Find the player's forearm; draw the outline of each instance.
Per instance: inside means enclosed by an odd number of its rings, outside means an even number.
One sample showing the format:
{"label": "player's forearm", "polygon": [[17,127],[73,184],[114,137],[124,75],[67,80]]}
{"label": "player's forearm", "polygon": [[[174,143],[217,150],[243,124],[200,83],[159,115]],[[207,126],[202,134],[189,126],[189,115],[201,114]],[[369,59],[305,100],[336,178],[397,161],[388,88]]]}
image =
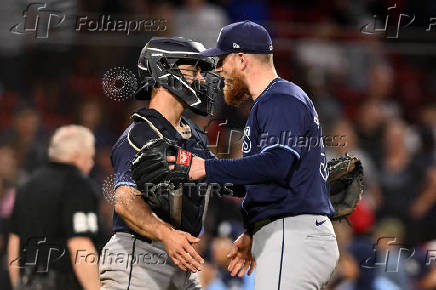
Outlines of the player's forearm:
{"label": "player's forearm", "polygon": [[85,259],[83,260],[77,261],[77,254],[80,250],[87,254],[97,254],[96,250],[90,238],[86,237],[72,237],[67,243],[71,256],[73,268],[79,281],[85,290],[96,290],[100,289],[100,285],[98,267],[98,263],[93,262],[89,262]]}
{"label": "player's forearm", "polygon": [[243,185],[264,183],[272,181],[279,181],[284,179],[287,175],[294,159],[293,155],[287,151],[278,149],[247,157],[236,159],[212,160],[205,160],[205,167],[207,182],[230,183],[237,185]]}
{"label": "player's forearm", "polygon": [[9,236],[8,251],[9,271],[9,275],[12,288],[14,288],[17,286],[19,278],[19,249],[20,239],[18,235],[11,233]]}
{"label": "player's forearm", "polygon": [[162,241],[164,234],[172,229],[171,226],[163,221],[153,213],[149,207],[136,193],[140,192],[131,187],[126,186],[122,186],[117,189],[116,193],[117,197],[115,207],[115,211],[120,215],[130,228],[140,235],[145,236],[153,240],[158,240]]}

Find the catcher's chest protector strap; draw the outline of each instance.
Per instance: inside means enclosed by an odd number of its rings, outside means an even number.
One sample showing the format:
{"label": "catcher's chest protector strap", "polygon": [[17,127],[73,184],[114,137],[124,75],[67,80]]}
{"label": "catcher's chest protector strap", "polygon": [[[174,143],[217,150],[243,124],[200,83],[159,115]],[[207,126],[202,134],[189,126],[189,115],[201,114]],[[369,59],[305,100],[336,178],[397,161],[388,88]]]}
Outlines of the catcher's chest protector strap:
{"label": "catcher's chest protector strap", "polygon": [[[132,119],[135,121],[139,119],[142,120],[148,124],[153,131],[157,134],[160,139],[164,138],[164,137],[160,131],[154,126],[154,124],[145,117],[140,115],[140,114],[135,113],[132,115]],[[130,136],[131,131],[133,127],[131,128],[130,128],[127,138],[129,143],[135,150],[139,152],[144,144],[140,145],[133,142]]]}
{"label": "catcher's chest protector strap", "polygon": [[[180,228],[181,226],[182,215],[183,187],[172,191],[171,191],[169,195],[169,207],[171,223],[174,227]],[[132,116],[133,120],[138,119],[142,120],[148,124],[153,131],[157,134],[160,139],[164,138],[164,136],[152,122],[145,117],[139,114],[135,113]],[[209,200],[210,196],[211,186],[208,186],[207,190],[205,194],[205,201],[202,218],[203,224],[205,219],[208,207]],[[180,151],[177,157],[178,162],[186,162],[190,163],[192,156],[190,152],[185,151],[183,152],[189,153],[189,156],[180,156]],[[129,143],[136,151],[140,151],[143,145],[135,144],[130,137],[130,128],[127,138]]]}

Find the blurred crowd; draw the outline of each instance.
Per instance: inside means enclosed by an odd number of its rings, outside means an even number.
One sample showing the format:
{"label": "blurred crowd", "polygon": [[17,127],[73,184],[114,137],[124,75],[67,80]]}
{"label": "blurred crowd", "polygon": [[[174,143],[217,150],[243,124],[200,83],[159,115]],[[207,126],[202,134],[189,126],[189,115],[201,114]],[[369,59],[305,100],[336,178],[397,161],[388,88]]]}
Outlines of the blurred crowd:
{"label": "blurred crowd", "polygon": [[[396,44],[402,40],[388,40],[381,35],[368,35],[360,33],[360,27],[371,20],[373,15],[386,15],[386,9],[395,3],[397,7],[415,13],[423,19],[429,15],[436,16],[436,5],[430,1],[354,1],[341,0],[275,1],[191,0],[156,3],[144,0],[126,1],[98,1],[66,0],[64,5],[79,15],[111,14],[134,18],[138,16],[166,19],[167,29],[157,35],[184,36],[204,43],[207,48],[213,46],[221,27],[231,22],[250,19],[266,26],[273,37],[275,65],[280,76],[301,86],[309,95],[318,111],[325,136],[336,137],[325,143],[330,160],[347,152],[362,158],[365,174],[365,193],[356,210],[347,221],[334,222],[341,254],[337,269],[329,289],[436,289],[436,86],[436,55],[420,48],[419,38]],[[64,43],[52,43],[25,37],[10,34],[7,38],[15,37],[15,43],[0,43],[0,288],[8,284],[6,251],[8,232],[8,218],[13,207],[16,188],[25,182],[34,169],[47,161],[47,144],[50,134],[59,126],[71,123],[81,124],[91,129],[96,137],[95,167],[90,175],[101,189],[113,174],[110,161],[111,147],[129,122],[130,112],[146,104],[136,101],[116,102],[102,94],[101,79],[104,72],[116,66],[123,66],[134,71],[140,49],[154,33],[150,32],[128,36],[122,33],[105,34],[79,33]],[[228,261],[226,257],[232,242],[243,230],[239,210],[241,199],[215,196],[210,203],[204,234],[197,250],[208,262],[200,276],[205,289],[253,289],[253,277],[232,278],[226,270]],[[228,107],[218,99],[214,118],[201,117],[188,113],[209,134],[210,148],[221,158],[236,158],[241,156],[241,134],[251,106],[249,100],[239,108]],[[112,207],[101,191],[101,236],[98,247],[103,246],[111,235]],[[2,28],[13,26],[7,21],[20,21],[27,2],[14,1],[16,17],[10,16],[13,7],[0,7],[0,15],[10,15],[0,21]],[[418,19],[415,24],[425,28],[425,22]],[[128,39],[141,40],[124,46]],[[94,37],[99,40],[86,42]]]}

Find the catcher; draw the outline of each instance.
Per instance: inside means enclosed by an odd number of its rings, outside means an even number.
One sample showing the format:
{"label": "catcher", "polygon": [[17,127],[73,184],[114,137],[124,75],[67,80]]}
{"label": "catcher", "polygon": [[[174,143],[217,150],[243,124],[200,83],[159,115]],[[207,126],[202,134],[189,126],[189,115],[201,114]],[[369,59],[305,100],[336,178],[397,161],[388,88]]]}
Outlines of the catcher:
{"label": "catcher", "polygon": [[[206,178],[207,182],[228,183],[246,186],[247,191],[241,206],[246,230],[235,242],[229,257],[231,261],[229,267],[232,275],[243,276],[247,270],[250,276],[256,264],[255,289],[268,289],[272,286],[281,289],[322,289],[329,280],[336,266],[339,256],[335,233],[330,218],[343,218],[351,211],[341,208],[337,217],[329,197],[329,173],[318,115],[311,101],[302,89],[293,83],[278,77],[273,64],[271,38],[263,27],[250,21],[243,21],[223,27],[218,38],[217,47],[201,52],[203,56],[220,56],[215,70],[227,79],[223,94],[228,104],[237,105],[249,95],[254,101],[245,129],[242,149],[244,158],[230,160],[204,159],[194,155],[184,167],[171,165],[178,157],[151,154],[153,143],[137,154],[139,159],[147,160],[147,165],[156,167],[156,173],[149,177],[156,181],[175,178],[176,182]],[[337,205],[342,204],[354,207],[352,201],[358,200],[361,193],[361,165],[356,160],[345,156],[345,160],[334,160],[329,164],[334,173],[331,181],[334,187]],[[319,146],[309,147],[307,140],[320,140]],[[348,193],[357,187],[353,199]]]}
{"label": "catcher", "polygon": [[156,166],[151,163],[145,163],[134,156],[151,140],[158,140],[154,144],[171,144],[165,148],[161,147],[153,153],[163,154],[165,150],[172,154],[179,154],[178,166],[189,163],[192,157],[191,152],[197,156],[206,159],[214,158],[207,148],[207,136],[192,121],[182,116],[182,112],[187,108],[198,114],[205,115],[212,114],[214,97],[222,90],[219,86],[220,77],[210,71],[214,69],[214,63],[211,58],[199,56],[199,52],[204,49],[202,44],[181,38],[167,38],[153,37],[141,51],[138,63],[139,77],[142,85],[135,97],[139,99],[150,99],[149,108],[142,108],[132,114],[133,122],[124,132],[113,147],[111,159],[115,174],[115,210],[113,220],[113,236],[103,249],[100,261],[100,278],[102,289],[201,289],[196,273],[204,261],[191,245],[200,241],[198,238],[206,212],[209,192],[205,187],[192,186],[186,187],[155,183],[152,177],[144,181],[141,176],[155,173]]}

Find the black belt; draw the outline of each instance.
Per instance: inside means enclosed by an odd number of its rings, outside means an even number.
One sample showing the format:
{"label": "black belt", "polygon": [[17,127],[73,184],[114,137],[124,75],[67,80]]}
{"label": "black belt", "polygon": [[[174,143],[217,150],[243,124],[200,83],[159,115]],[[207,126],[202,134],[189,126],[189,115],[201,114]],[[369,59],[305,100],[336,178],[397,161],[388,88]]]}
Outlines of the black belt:
{"label": "black belt", "polygon": [[117,232],[127,233],[131,235],[136,239],[144,242],[152,244],[152,240],[146,237],[138,235],[138,234],[133,231],[123,230],[119,230],[114,233],[118,233]]}
{"label": "black belt", "polygon": [[272,219],[266,218],[268,219],[263,219],[255,222],[248,227],[248,233],[252,236],[264,226],[269,224],[278,219],[279,218]]}

